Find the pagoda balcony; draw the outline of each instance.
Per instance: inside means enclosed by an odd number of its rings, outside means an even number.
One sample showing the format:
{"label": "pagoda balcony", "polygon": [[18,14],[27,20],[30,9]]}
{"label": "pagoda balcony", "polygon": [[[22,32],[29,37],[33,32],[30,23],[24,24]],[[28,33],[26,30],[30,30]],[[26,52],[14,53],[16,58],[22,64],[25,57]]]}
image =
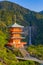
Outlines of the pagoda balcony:
{"label": "pagoda balcony", "polygon": [[24,32],[13,32],[10,34],[24,34]]}
{"label": "pagoda balcony", "polygon": [[11,37],[11,39],[25,39],[25,37]]}

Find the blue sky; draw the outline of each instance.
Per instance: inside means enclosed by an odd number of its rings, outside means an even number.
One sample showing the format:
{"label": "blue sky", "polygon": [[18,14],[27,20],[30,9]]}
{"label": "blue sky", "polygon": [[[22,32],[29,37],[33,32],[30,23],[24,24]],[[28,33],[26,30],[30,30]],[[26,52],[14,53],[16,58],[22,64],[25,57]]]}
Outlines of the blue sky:
{"label": "blue sky", "polygon": [[[13,2],[14,2],[22,6],[31,10],[39,12],[39,11],[43,10],[43,0],[7,0]],[[0,0],[0,1],[1,1],[2,0]]]}

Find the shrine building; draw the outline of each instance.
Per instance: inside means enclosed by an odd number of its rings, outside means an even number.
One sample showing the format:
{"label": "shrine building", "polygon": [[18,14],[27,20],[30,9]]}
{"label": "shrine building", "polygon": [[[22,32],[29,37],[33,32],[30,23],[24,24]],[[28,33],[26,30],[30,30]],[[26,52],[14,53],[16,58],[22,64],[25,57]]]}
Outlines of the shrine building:
{"label": "shrine building", "polygon": [[22,36],[24,35],[23,28],[25,27],[16,23],[15,22],[12,26],[11,25],[9,29],[10,33],[10,34],[9,38],[10,36],[8,43],[7,44],[8,46],[12,46],[16,48],[20,48],[25,46],[27,43],[22,41],[22,39],[24,39],[26,38]]}

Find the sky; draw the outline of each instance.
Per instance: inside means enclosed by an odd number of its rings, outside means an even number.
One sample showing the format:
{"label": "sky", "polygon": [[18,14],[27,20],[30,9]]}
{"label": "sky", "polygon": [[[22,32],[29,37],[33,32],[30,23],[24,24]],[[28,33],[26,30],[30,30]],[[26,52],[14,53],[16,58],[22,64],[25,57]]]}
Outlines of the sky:
{"label": "sky", "polygon": [[[43,10],[43,0],[7,0],[10,1],[16,3],[20,5],[33,11],[34,11],[38,12]],[[1,1],[2,0],[0,0],[0,1]],[[6,1],[6,0],[5,0],[5,1]]]}

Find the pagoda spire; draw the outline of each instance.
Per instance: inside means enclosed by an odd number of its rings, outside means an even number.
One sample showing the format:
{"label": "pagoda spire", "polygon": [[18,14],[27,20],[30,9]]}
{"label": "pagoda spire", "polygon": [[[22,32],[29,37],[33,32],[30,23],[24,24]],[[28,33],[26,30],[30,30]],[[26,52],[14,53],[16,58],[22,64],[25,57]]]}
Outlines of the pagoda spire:
{"label": "pagoda spire", "polygon": [[16,24],[16,15],[14,15],[14,21]]}

